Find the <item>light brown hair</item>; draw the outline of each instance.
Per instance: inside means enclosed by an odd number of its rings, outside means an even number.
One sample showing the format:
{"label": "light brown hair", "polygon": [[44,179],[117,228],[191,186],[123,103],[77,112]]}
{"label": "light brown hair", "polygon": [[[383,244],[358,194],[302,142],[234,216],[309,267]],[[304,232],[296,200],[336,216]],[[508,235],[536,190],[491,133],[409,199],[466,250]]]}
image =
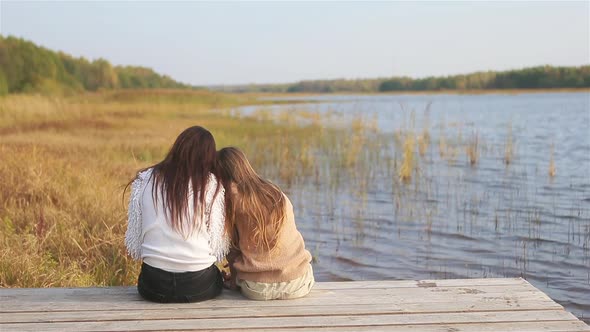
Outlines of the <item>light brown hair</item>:
{"label": "light brown hair", "polygon": [[257,174],[242,151],[234,147],[222,148],[218,153],[218,166],[223,183],[226,190],[226,215],[227,229],[235,229],[237,222],[248,223],[248,234],[238,234],[232,231],[232,244],[237,245],[237,236],[247,240],[255,246],[261,247],[271,253],[275,252],[278,237],[285,218],[285,197],[279,187],[269,181],[262,178]]}

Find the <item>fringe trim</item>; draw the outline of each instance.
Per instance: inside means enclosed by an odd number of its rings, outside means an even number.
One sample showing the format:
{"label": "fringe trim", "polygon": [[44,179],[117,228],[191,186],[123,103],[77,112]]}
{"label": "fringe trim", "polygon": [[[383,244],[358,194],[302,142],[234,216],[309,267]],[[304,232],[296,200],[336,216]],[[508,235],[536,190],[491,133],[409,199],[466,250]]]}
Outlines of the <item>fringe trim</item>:
{"label": "fringe trim", "polygon": [[138,175],[132,184],[131,193],[128,210],[128,223],[125,238],[125,244],[129,255],[135,260],[141,260],[142,232],[142,209],[141,204],[143,192],[152,172],[152,168],[147,170],[138,174]]}
{"label": "fringe trim", "polygon": [[206,211],[206,215],[210,240],[209,241],[210,247],[212,251],[211,254],[216,258],[218,262],[221,262],[229,252],[230,243],[225,231],[225,191],[222,185],[220,185],[220,189],[214,199],[215,190],[217,186],[218,182],[214,175],[211,175],[206,190],[206,202],[209,207],[208,211]]}

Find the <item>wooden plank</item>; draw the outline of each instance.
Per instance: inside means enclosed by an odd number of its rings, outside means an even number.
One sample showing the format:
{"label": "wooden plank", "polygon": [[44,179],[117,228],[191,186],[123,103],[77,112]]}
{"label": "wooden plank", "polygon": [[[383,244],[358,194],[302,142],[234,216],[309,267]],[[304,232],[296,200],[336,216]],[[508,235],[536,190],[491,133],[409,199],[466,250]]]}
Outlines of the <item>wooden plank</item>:
{"label": "wooden plank", "polygon": [[[135,287],[115,287],[111,288],[64,288],[54,289],[50,288],[38,289],[0,289],[0,304],[31,300],[38,302],[43,299],[62,300],[83,298],[97,300],[109,300],[113,301],[122,298],[130,298],[137,297],[137,291]],[[386,287],[374,288],[354,288],[332,289],[324,289],[320,282],[312,291],[317,294],[337,292],[339,294],[358,296],[368,296],[385,292],[402,295],[413,294],[445,293],[456,294],[484,293],[497,294],[509,292],[517,293],[528,292],[535,292],[540,294],[544,294],[530,284],[526,283],[515,285],[488,285],[456,287],[427,287],[405,288],[390,288]],[[232,293],[228,291],[224,291],[222,297]]]}
{"label": "wooden plank", "polygon": [[[490,299],[484,298],[455,301],[451,298],[437,302],[430,302],[424,299],[417,298],[403,301],[393,301],[389,299],[376,301],[368,299],[360,299],[355,303],[334,299],[331,304],[329,300],[319,303],[307,305],[301,302],[293,304],[293,301],[282,301],[277,304],[262,302],[258,306],[248,303],[242,307],[249,308],[261,308],[282,307],[295,309],[303,307],[327,307],[353,305],[364,306],[376,303],[386,306],[411,311],[455,311],[510,310],[551,309],[564,309],[561,305],[549,300],[527,299],[510,299],[494,298]],[[81,308],[72,303],[67,306],[56,304],[49,306],[44,306],[40,309],[36,307],[24,307],[8,312],[1,313],[2,317],[18,312],[44,312],[67,311],[100,311],[106,308],[110,310],[152,310],[184,308],[196,309],[206,307],[220,310],[241,309],[238,303],[230,304],[226,302],[218,303],[213,303],[209,306],[203,306],[196,304],[173,304],[165,305],[148,303],[140,301],[132,306],[127,303],[101,303],[91,307]]]}
{"label": "wooden plank", "polygon": [[[412,292],[401,294],[394,289],[353,291],[325,291],[315,290],[306,298],[284,301],[269,301],[265,302],[251,301],[245,298],[238,293],[225,293],[222,297],[202,303],[182,304],[169,304],[165,305],[153,303],[142,300],[138,294],[106,297],[102,296],[87,296],[81,295],[65,298],[56,298],[39,295],[35,298],[3,298],[0,308],[0,312],[44,311],[63,310],[102,310],[106,307],[113,309],[155,309],[166,306],[199,308],[204,306],[209,307],[231,307],[235,308],[252,307],[310,305],[314,306],[355,305],[364,305],[377,303],[398,304],[425,303],[443,303],[464,301],[469,302],[495,302],[501,305],[517,308],[521,302],[534,301],[545,305],[549,308],[562,308],[541,292],[535,291],[526,291],[516,292],[509,289],[497,290],[493,292],[466,290],[457,288],[446,291],[434,291],[430,289],[416,289]],[[457,297],[461,300],[453,300]]]}
{"label": "wooden plank", "polygon": [[[528,285],[535,288],[522,278],[485,278],[483,279],[454,279],[432,280],[396,280],[374,281],[357,281],[335,282],[320,282],[315,284],[314,289],[323,290],[379,288],[409,288],[452,287],[489,286]],[[114,286],[112,287],[65,288],[10,288],[0,289],[0,295],[5,296],[34,296],[34,294],[53,295],[79,295],[83,293],[85,296],[100,295],[111,295],[136,292],[136,287],[132,286]]]}
{"label": "wooden plank", "polygon": [[[545,294],[528,284],[523,285],[503,286],[482,286],[460,287],[396,288],[380,288],[327,290],[319,288],[314,288],[312,294],[316,295],[337,293],[340,297],[352,296],[357,297],[365,297],[383,294],[401,296],[434,296],[438,295],[449,296],[468,296],[476,294],[487,294],[490,296],[502,296],[508,294],[537,294],[542,295],[548,298]],[[136,288],[121,289],[121,292],[107,292],[101,293],[94,289],[70,291],[64,291],[63,293],[49,292],[44,292],[43,290],[22,292],[20,294],[6,293],[0,290],[0,309],[4,304],[8,304],[31,302],[39,303],[45,300],[56,302],[60,301],[64,302],[74,300],[74,301],[85,300],[99,301],[140,300]],[[224,291],[220,299],[233,294],[231,291]]]}
{"label": "wooden plank", "polygon": [[154,320],[112,321],[84,322],[83,324],[76,322],[3,324],[1,329],[8,331],[105,331],[186,330],[186,329],[199,330],[239,329],[247,328],[251,329],[272,328],[287,328],[306,327],[310,328],[329,327],[359,327],[411,325],[434,324],[471,324],[476,323],[482,325],[489,323],[578,321],[573,315],[561,310],[539,310],[541,311],[467,313],[420,314],[404,315],[357,315],[335,316],[314,316],[303,319],[296,317],[246,318],[229,318],[213,319],[209,318],[195,319]]}
{"label": "wooden plank", "polygon": [[590,328],[581,321],[551,322],[542,321],[540,322],[519,322],[497,323],[490,323],[480,324],[476,323],[466,324],[443,324],[405,325],[393,325],[373,326],[364,330],[362,326],[346,327],[315,327],[311,328],[259,329],[226,329],[227,332],[235,331],[282,332],[353,332],[364,331],[387,332],[496,332],[500,331],[505,332],[537,332],[541,331],[564,332],[577,332],[579,331],[590,332]]}
{"label": "wooden plank", "polygon": [[453,279],[431,280],[402,280],[358,281],[336,282],[322,282],[315,285],[319,289],[344,289],[353,288],[357,289],[370,288],[405,288],[428,287],[459,287],[482,286],[493,286],[524,285],[522,284],[531,285],[527,281],[521,278],[481,278],[479,279]]}
{"label": "wooden plank", "polygon": [[319,313],[327,315],[347,314],[422,313],[476,312],[497,312],[535,310],[563,310],[560,305],[553,303],[540,304],[536,301],[526,301],[520,302],[518,307],[514,305],[507,305],[503,302],[488,302],[478,301],[456,302],[439,303],[381,304],[377,305],[373,304],[340,306],[294,306],[229,308],[225,307],[203,308],[183,308],[172,304],[164,309],[144,310],[130,310],[123,307],[119,309],[109,310],[83,311],[62,311],[56,306],[56,311],[46,312],[6,313],[0,315],[0,324],[14,322],[41,322],[82,320],[111,319],[147,319],[151,318],[158,319],[167,319],[188,318],[200,315],[199,317],[241,317],[247,313],[251,317],[264,317],[283,316],[286,312],[294,316],[304,317],[309,313]]}
{"label": "wooden plank", "polygon": [[206,307],[194,308],[162,307],[158,309],[143,310],[139,309],[96,310],[90,311],[83,310],[63,311],[58,308],[54,311],[40,312],[24,312],[0,313],[0,324],[9,323],[42,322],[93,321],[98,320],[174,319],[209,318],[221,318],[226,317],[233,318],[299,316],[303,317],[332,315],[393,314],[436,313],[471,312],[493,312],[544,310],[563,310],[560,306],[549,307],[541,304],[537,301],[531,301],[521,302],[519,307],[508,306],[504,303],[474,302],[462,302],[458,306],[454,300],[446,303],[394,304],[385,303],[360,305],[318,306],[306,305],[294,306],[239,307]]}

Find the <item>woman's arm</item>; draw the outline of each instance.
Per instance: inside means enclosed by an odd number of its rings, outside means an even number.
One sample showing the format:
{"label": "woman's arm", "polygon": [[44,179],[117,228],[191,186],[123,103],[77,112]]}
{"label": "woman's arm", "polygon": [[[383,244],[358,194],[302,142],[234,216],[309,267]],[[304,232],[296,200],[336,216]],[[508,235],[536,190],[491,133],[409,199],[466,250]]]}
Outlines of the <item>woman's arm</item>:
{"label": "woman's arm", "polygon": [[234,266],[235,260],[241,253],[238,249],[232,248],[231,248],[227,256],[226,257],[228,264],[229,269],[230,271],[229,276],[226,277],[224,281],[224,286],[229,289],[234,290],[238,289],[239,287],[236,282],[237,278],[237,272]]}
{"label": "woman's arm", "polygon": [[212,175],[212,179],[207,187],[206,200],[211,207],[208,214],[208,220],[210,236],[210,241],[212,253],[216,258],[218,262],[222,262],[229,251],[229,238],[225,229],[225,189],[220,184],[218,194],[215,196],[215,189],[217,186],[217,182]]}
{"label": "woman's arm", "polygon": [[125,235],[125,245],[130,256],[135,260],[141,260],[142,230],[142,209],[141,205],[143,190],[145,189],[145,185],[151,175],[151,169],[140,173],[132,184],[129,204],[128,209],[128,220],[127,229]]}

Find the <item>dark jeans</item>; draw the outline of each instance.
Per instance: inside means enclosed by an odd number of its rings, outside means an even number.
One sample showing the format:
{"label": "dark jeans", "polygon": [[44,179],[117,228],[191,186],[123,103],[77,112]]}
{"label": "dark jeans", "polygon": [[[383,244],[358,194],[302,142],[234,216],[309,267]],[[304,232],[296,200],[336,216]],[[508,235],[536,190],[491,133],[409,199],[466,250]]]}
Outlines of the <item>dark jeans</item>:
{"label": "dark jeans", "polygon": [[138,280],[138,289],[139,293],[144,299],[155,302],[164,303],[179,303],[196,302],[211,299],[217,296],[221,293],[223,285],[223,280],[219,270],[214,264],[206,269],[199,271],[178,273],[170,272],[142,263],[141,270]]}

